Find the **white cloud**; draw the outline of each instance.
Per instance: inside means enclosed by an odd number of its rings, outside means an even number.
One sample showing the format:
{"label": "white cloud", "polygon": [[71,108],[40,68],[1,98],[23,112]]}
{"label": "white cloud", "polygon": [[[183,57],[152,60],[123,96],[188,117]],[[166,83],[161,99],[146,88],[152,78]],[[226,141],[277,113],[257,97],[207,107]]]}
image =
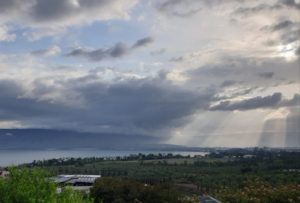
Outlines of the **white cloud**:
{"label": "white cloud", "polygon": [[43,56],[47,57],[56,55],[62,52],[61,51],[61,50],[59,46],[55,45],[54,46],[47,48],[49,49],[45,49],[37,50],[32,52],[33,55],[42,56]]}
{"label": "white cloud", "polygon": [[10,32],[8,26],[3,25],[1,26],[0,24],[0,42],[3,41],[5,41],[10,42],[15,40],[16,39],[16,35],[11,33]]}

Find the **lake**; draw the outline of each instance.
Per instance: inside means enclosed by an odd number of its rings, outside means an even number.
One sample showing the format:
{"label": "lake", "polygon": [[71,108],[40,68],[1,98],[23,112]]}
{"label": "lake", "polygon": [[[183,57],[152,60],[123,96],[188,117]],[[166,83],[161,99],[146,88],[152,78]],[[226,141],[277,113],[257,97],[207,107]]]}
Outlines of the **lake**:
{"label": "lake", "polygon": [[110,150],[88,149],[77,149],[59,150],[55,149],[41,150],[0,150],[0,166],[7,166],[16,165],[24,163],[29,163],[35,160],[45,160],[54,158],[75,157],[73,158],[97,157],[110,157],[123,156],[127,156],[131,154],[136,154],[141,153],[145,154],[154,153],[152,154],[165,153],[163,154],[169,153],[194,156],[197,155],[205,155],[209,153],[205,152],[183,151],[151,151],[121,150]]}

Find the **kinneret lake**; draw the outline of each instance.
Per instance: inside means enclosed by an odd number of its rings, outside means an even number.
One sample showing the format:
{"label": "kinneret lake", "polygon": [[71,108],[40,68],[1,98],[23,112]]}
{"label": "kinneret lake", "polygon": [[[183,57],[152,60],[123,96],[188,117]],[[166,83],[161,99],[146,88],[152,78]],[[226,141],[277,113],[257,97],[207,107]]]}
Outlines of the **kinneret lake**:
{"label": "kinneret lake", "polygon": [[192,156],[209,154],[206,152],[184,151],[150,151],[144,150],[146,151],[140,150],[110,150],[88,149],[65,149],[67,150],[53,149],[37,150],[21,149],[15,150],[0,149],[0,166],[4,167],[8,166],[21,164],[25,163],[29,163],[35,160],[44,160],[56,158],[61,158],[72,157],[76,158],[95,157],[109,157],[124,156],[128,156],[132,154],[136,154],[140,153],[145,154],[149,154],[151,153],[156,154],[160,153],[165,154],[170,153],[174,154],[178,154],[186,156],[188,155]]}

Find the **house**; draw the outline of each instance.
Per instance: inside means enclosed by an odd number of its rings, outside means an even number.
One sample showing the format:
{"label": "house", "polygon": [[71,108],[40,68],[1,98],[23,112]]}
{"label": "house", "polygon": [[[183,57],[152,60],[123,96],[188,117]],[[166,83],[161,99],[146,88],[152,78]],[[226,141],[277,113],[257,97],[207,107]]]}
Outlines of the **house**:
{"label": "house", "polygon": [[10,174],[8,170],[1,168],[0,169],[0,177],[5,178],[9,177]]}
{"label": "house", "polygon": [[91,188],[96,180],[96,179],[101,178],[101,175],[82,175],[76,174],[78,175],[60,175],[56,177],[52,178],[52,180],[58,184],[60,186],[57,191],[59,192],[64,188],[62,187],[68,186],[72,187],[72,189],[83,192],[84,193],[89,193],[90,188]]}

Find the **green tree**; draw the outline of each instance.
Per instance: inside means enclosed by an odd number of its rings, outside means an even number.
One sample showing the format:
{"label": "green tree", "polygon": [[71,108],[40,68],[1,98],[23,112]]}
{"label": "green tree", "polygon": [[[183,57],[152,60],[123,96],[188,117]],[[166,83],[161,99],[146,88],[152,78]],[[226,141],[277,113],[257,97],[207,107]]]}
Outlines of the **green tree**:
{"label": "green tree", "polygon": [[159,203],[176,203],[189,202],[184,199],[180,192],[170,184],[145,185],[139,182],[132,180],[121,179],[111,178],[105,177],[107,178],[102,178],[97,180],[92,189],[91,193],[95,200],[95,202],[103,201],[105,203],[129,203],[133,202],[154,203],[152,202]]}
{"label": "green tree", "polygon": [[260,202],[269,203],[295,203],[300,202],[300,186],[296,184],[288,184],[272,185],[268,183],[257,178],[253,180],[249,180],[243,184],[245,185],[238,189],[230,189],[228,188],[221,191],[215,196],[225,203],[256,203]]}
{"label": "green tree", "polygon": [[26,169],[11,168],[9,177],[4,179],[0,177],[0,203],[45,203],[43,202],[52,203],[67,203],[72,202],[76,203],[87,202],[92,202],[91,198],[84,198],[83,195],[74,191],[69,188],[67,188],[60,193],[55,192],[57,187],[55,183],[51,180],[46,172],[42,170],[36,169],[32,170]]}

